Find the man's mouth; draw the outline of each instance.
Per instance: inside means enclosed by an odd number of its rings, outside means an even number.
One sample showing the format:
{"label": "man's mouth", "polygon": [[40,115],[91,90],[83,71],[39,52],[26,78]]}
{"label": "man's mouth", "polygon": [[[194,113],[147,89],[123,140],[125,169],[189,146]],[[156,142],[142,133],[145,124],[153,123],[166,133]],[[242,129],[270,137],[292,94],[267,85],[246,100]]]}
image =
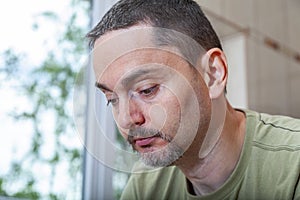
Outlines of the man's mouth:
{"label": "man's mouth", "polygon": [[133,149],[140,153],[147,153],[152,152],[156,150],[157,150],[162,147],[161,144],[161,142],[162,138],[157,135],[154,136],[141,138],[134,138],[133,141],[132,145]]}
{"label": "man's mouth", "polygon": [[[151,152],[164,146],[168,143],[171,142],[172,138],[158,131],[151,131],[153,132],[148,131],[147,134],[138,134],[141,135],[135,134],[135,136],[131,135],[128,136],[128,142],[132,145],[133,149],[141,153]],[[145,132],[146,131],[142,130],[143,131]]]}
{"label": "man's mouth", "polygon": [[142,148],[146,148],[151,146],[151,145],[157,137],[158,136],[151,136],[153,137],[143,138],[134,139],[134,143],[138,146]]}

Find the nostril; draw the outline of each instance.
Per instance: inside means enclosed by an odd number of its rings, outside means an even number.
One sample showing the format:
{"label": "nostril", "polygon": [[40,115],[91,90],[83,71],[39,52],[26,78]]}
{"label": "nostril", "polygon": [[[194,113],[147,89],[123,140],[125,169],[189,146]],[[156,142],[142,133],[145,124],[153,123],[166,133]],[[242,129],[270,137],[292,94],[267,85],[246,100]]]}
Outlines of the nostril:
{"label": "nostril", "polygon": [[137,113],[133,115],[132,118],[133,124],[136,124],[134,125],[140,126],[144,124],[145,123],[145,119],[143,115],[141,113]]}
{"label": "nostril", "polygon": [[140,126],[144,123],[141,122],[135,122],[135,125]]}
{"label": "nostril", "polygon": [[145,123],[145,119],[143,115],[142,111],[141,111],[137,109],[133,110],[135,111],[131,111],[130,115],[131,121],[132,124],[138,126],[140,126]]}

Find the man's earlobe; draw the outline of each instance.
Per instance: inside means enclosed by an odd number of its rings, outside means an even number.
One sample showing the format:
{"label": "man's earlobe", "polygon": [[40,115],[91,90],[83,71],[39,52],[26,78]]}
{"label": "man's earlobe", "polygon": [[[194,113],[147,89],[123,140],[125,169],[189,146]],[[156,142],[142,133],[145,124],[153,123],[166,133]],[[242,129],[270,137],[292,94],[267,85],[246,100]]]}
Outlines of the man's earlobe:
{"label": "man's earlobe", "polygon": [[224,91],[226,86],[228,73],[227,70],[227,63],[225,55],[221,49],[217,48],[213,48],[209,50],[208,50],[202,59],[202,65],[204,69],[204,79],[207,85],[210,95],[210,99],[215,99],[224,94]]}

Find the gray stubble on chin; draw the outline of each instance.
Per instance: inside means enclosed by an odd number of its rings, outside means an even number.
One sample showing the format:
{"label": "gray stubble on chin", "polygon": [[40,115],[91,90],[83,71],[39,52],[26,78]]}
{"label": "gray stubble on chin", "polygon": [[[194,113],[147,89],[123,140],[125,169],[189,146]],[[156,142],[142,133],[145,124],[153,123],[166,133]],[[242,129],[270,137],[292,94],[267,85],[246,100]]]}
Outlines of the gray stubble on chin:
{"label": "gray stubble on chin", "polygon": [[141,159],[142,162],[147,165],[154,167],[164,167],[172,165],[172,164],[182,156],[184,152],[182,148],[180,148],[175,142],[171,142],[166,146],[162,148],[162,149],[151,152],[144,153],[140,153]]}
{"label": "gray stubble on chin", "polygon": [[130,130],[129,132],[127,141],[131,144],[134,150],[136,150],[134,146],[134,137],[152,137],[154,136],[159,137],[168,142],[168,144],[160,149],[152,152],[143,153],[139,153],[142,162],[146,165],[154,167],[164,167],[169,166],[171,165],[183,155],[184,151],[181,147],[174,142],[172,137],[169,135],[165,134],[158,130],[154,129],[148,129],[140,127],[133,130]]}

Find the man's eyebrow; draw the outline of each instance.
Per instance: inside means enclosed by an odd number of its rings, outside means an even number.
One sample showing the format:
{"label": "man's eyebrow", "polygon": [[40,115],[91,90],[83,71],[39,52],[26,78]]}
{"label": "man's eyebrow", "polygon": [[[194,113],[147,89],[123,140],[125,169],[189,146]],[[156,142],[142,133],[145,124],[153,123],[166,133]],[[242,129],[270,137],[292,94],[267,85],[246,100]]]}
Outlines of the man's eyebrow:
{"label": "man's eyebrow", "polygon": [[112,92],[112,90],[108,88],[105,84],[100,84],[102,83],[95,82],[95,86],[100,89],[102,90],[106,90],[107,91]]}
{"label": "man's eyebrow", "polygon": [[[140,69],[132,73],[126,77],[121,81],[121,83],[123,86],[127,86],[129,83],[142,76],[144,76],[148,74],[157,72],[159,70],[157,69]],[[96,82],[95,81],[95,86],[101,90],[110,91],[108,92],[113,92],[109,87],[104,84],[103,84]]]}
{"label": "man's eyebrow", "polygon": [[142,76],[145,76],[146,74],[153,73],[158,71],[158,69],[140,69],[132,73],[126,77],[121,81],[121,83],[123,86],[127,86],[129,83]]}

